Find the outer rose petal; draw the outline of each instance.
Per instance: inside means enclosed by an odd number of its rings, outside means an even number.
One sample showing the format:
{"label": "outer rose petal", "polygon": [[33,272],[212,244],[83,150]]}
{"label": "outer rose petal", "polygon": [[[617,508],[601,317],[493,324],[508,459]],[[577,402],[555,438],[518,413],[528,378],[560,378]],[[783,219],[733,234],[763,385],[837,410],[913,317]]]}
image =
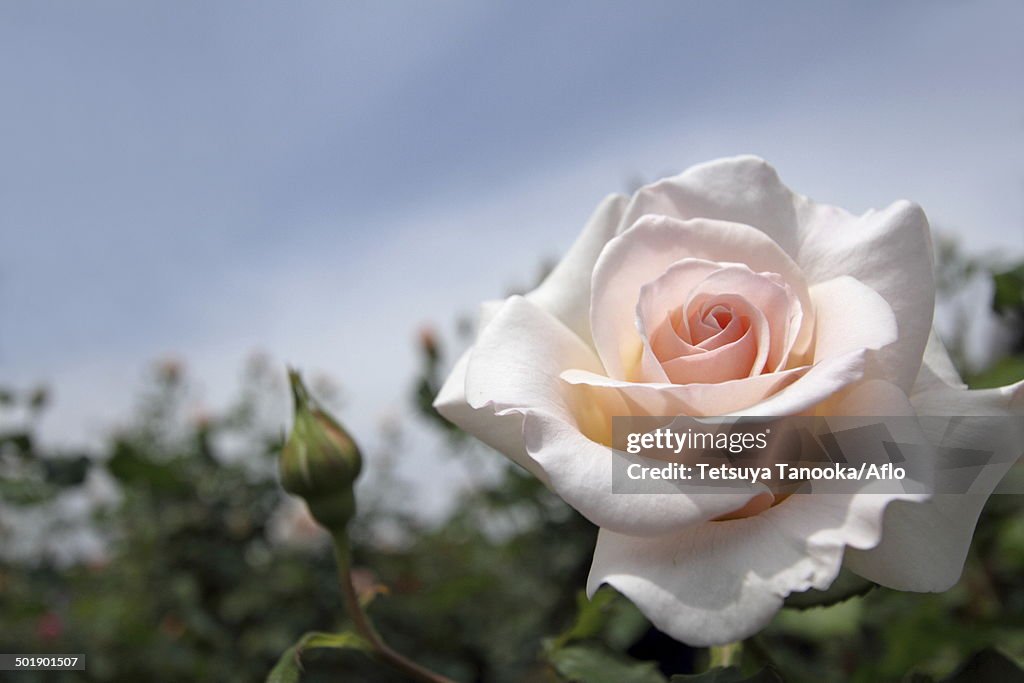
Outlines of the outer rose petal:
{"label": "outer rose petal", "polygon": [[766,626],[789,593],[828,587],[837,575],[841,561],[847,511],[843,506],[829,506],[826,496],[815,506],[805,505],[799,513],[787,514],[789,500],[757,515],[736,520],[704,523],[670,536],[650,538],[623,535],[600,529],[587,591],[591,596],[601,584],[608,583],[628,597],[656,626],[674,638],[695,646],[717,645],[745,638]]}
{"label": "outer rose petal", "polygon": [[[959,579],[979,515],[990,494],[1012,462],[1006,462],[1006,455],[1015,458],[1018,453],[1002,453],[1004,462],[989,467],[966,494],[936,494],[924,503],[896,503],[887,508],[884,525],[885,535],[877,547],[848,553],[847,564],[852,570],[873,581],[898,590],[941,592],[952,587]],[[931,343],[918,386],[926,388],[913,394],[911,400],[919,416],[972,416],[972,421],[956,423],[951,430],[947,421],[925,418],[922,423],[949,446],[996,451],[997,445],[1018,447],[1024,440],[1024,426],[1019,419],[1007,420],[1008,416],[1020,414],[1012,406],[1024,393],[1024,382],[996,389],[972,391],[952,387],[935,379],[956,374],[937,337]],[[948,460],[953,456],[945,454],[939,460]],[[985,420],[983,416],[993,416],[993,420]]]}
{"label": "outer rose petal", "polygon": [[744,638],[762,629],[780,608],[785,594],[817,586],[826,587],[836,577],[831,562],[817,560],[808,553],[807,539],[769,521],[770,511],[740,520],[704,524],[672,536],[645,538],[623,535],[600,529],[587,591],[591,596],[602,583],[609,584],[628,597],[657,627],[676,639],[697,646],[716,645]]}
{"label": "outer rose petal", "polygon": [[657,214],[685,219],[703,217],[752,225],[770,236],[802,269],[809,285],[850,274],[883,296],[895,312],[899,325],[899,342],[885,352],[882,361],[888,374],[905,390],[912,388],[930,330],[934,299],[931,241],[927,219],[920,207],[902,200],[883,210],[856,216],[836,207],[816,203],[784,186],[775,170],[764,160],[751,156],[739,156],[697,165],[674,177],[664,179],[638,190],[622,215],[621,231],[645,214]]}
{"label": "outer rose petal", "polygon": [[[659,534],[740,509],[764,487],[737,487],[733,493],[692,497],[680,494],[673,484],[666,481],[663,494],[629,495],[611,492],[613,451],[606,443],[610,443],[610,416],[629,414],[616,394],[599,395],[561,380],[559,376],[568,367],[593,372],[601,369],[592,351],[559,321],[522,297],[511,297],[482,333],[469,359],[465,384],[468,402],[482,421],[489,410],[496,419],[525,419],[520,441],[525,443],[529,466],[543,468],[545,480],[555,492],[597,525],[633,534]],[[486,434],[487,427],[479,425],[477,433]],[[620,453],[621,458],[637,458]]]}
{"label": "outer rose petal", "polygon": [[638,537],[659,537],[739,510],[768,489],[760,484],[754,485],[738,482],[727,491],[692,496],[681,492],[678,485],[671,481],[649,481],[643,494],[612,493],[613,463],[616,458],[625,463],[640,462],[651,466],[652,461],[625,453],[588,439],[571,423],[539,411],[526,414],[524,433],[528,452],[545,470],[554,491],[570,505],[602,529]]}
{"label": "outer rose petal", "polygon": [[800,240],[796,199],[802,199],[782,183],[774,169],[762,159],[752,156],[737,156],[695,165],[678,175],[657,181],[638,190],[623,213],[620,232],[644,215],[653,214],[685,219],[701,217],[744,224],[755,227],[768,235],[796,261],[799,251]]}
{"label": "outer rose petal", "polygon": [[801,214],[804,235],[798,259],[811,284],[841,275],[852,276],[877,292],[888,302],[895,314],[899,330],[899,339],[879,358],[886,372],[898,386],[909,392],[915,381],[932,326],[935,296],[930,230],[927,219],[919,206],[901,200],[880,211],[870,211],[859,217],[851,217],[845,224],[837,220],[846,213],[838,209],[805,201]]}
{"label": "outer rose petal", "polygon": [[443,417],[505,455],[546,484],[547,480],[546,474],[526,452],[522,437],[523,420],[521,415],[512,414],[503,416],[496,416],[490,408],[474,409],[466,402],[465,391],[466,370],[469,364],[473,349],[469,349],[459,358],[434,402],[434,406]]}
{"label": "outer rose petal", "polygon": [[810,289],[810,295],[815,307],[815,337],[814,362],[820,362],[864,348],[881,349],[898,341],[898,325],[893,311],[881,296],[862,283],[850,277],[840,277],[814,285]]}
{"label": "outer rose petal", "polygon": [[989,494],[937,494],[930,500],[923,503],[894,502],[887,510],[884,523],[885,535],[879,545],[868,550],[849,550],[845,564],[856,573],[878,584],[898,590],[928,592],[941,592],[949,589],[959,580],[979,515]]}
{"label": "outer rose petal", "polygon": [[938,334],[933,330],[930,335],[925,351],[923,363],[913,390],[915,393],[944,388],[967,389],[966,384],[964,384]]}
{"label": "outer rose petal", "polygon": [[605,198],[590,217],[581,234],[565,256],[538,287],[526,295],[528,299],[559,319],[587,343],[591,343],[590,321],[589,314],[591,277],[595,262],[604,246],[616,233],[627,198],[619,194],[613,194]]}
{"label": "outer rose petal", "polygon": [[[796,495],[752,517],[697,525],[671,535],[653,538],[632,537],[601,530],[588,584],[590,595],[603,583],[608,583],[627,596],[659,628],[678,640],[697,646],[715,645],[742,639],[764,628],[778,610],[788,593],[827,588],[839,573],[845,547],[869,547],[877,543],[882,533],[882,517],[887,504],[898,498],[919,500],[921,495],[872,493]],[[895,386],[878,380],[857,387],[840,405],[846,414],[907,413],[911,409],[905,395]]]}
{"label": "outer rose petal", "polygon": [[[562,377],[568,384],[589,386],[597,395],[615,395],[625,402],[628,412],[624,414],[661,416],[665,415],[716,416],[728,415],[756,405],[766,397],[789,387],[795,387],[799,378],[807,372],[807,368],[795,368],[787,371],[711,384],[698,384],[638,383],[612,379],[601,374],[572,369],[563,372]],[[795,401],[812,403],[822,400],[863,375],[864,354],[851,355],[818,366],[815,376],[820,380],[814,385],[802,385],[797,391],[801,398],[790,395]],[[762,414],[755,409],[752,414]]]}

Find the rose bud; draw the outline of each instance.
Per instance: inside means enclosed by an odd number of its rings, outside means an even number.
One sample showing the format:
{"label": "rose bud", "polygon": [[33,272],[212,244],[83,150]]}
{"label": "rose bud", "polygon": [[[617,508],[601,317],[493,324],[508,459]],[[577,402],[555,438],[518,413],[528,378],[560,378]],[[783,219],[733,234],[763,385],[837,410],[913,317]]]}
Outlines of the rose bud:
{"label": "rose bud", "polygon": [[316,405],[296,371],[290,369],[289,378],[294,399],[294,420],[292,430],[283,448],[279,462],[279,471],[283,488],[290,493],[303,498],[316,521],[334,534],[342,534],[355,512],[353,485],[361,470],[362,461],[360,452],[354,441],[335,419]]}

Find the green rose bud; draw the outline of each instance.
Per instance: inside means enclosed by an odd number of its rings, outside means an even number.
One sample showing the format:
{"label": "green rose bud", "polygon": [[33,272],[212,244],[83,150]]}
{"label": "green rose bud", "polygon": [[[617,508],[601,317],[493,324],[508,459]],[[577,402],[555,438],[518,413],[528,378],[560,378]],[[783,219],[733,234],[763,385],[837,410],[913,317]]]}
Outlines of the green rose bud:
{"label": "green rose bud", "polygon": [[353,485],[360,472],[362,463],[360,451],[354,441],[335,419],[318,407],[310,396],[297,372],[290,369],[289,377],[294,398],[294,421],[292,430],[283,448],[279,463],[281,482],[285,490],[304,499],[313,517],[333,534],[342,534],[355,513],[355,500]]}

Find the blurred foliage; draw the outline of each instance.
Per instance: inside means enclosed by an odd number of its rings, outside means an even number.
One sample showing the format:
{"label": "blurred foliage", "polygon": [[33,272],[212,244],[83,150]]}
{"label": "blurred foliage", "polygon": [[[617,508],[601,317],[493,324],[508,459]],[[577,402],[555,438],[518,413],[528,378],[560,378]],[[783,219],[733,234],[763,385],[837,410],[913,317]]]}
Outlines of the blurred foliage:
{"label": "blurred foliage", "polygon": [[[331,624],[335,612],[329,602],[336,595],[329,558],[269,548],[268,521],[282,497],[274,480],[266,475],[279,438],[250,429],[252,391],[221,419],[197,418],[181,425],[184,384],[180,373],[162,366],[142,399],[135,423],[115,434],[101,452],[74,458],[44,450],[28,431],[15,432],[16,451],[3,450],[6,487],[3,505],[32,506],[41,514],[60,503],[60,497],[81,486],[88,469],[103,470],[116,482],[120,494],[114,503],[94,505],[90,513],[107,546],[101,554],[67,566],[44,556],[18,560],[0,559],[0,652],[87,652],[87,674],[19,674],[18,680],[258,680],[285,647],[309,624]],[[260,464],[217,457],[217,437],[242,431]],[[38,492],[31,500],[15,494],[21,488]],[[264,378],[252,376],[249,388]]]}
{"label": "blurred foliage", "polygon": [[[261,681],[302,634],[313,629],[332,631],[344,628],[334,563],[328,547],[301,517],[296,534],[315,539],[305,545],[273,541],[272,521],[288,498],[277,485],[275,461],[281,445],[281,410],[268,422],[267,396],[283,397],[281,381],[264,364],[248,369],[238,402],[222,416],[188,416],[189,392],[182,367],[160,364],[143,393],[134,419],[94,452],[83,455],[50,451],[36,439],[31,419],[0,436],[3,487],[0,491],[0,545],[19,530],[25,510],[40,514],[59,505],[62,496],[85,490],[87,474],[102,471],[117,484],[118,500],[92,506],[90,523],[106,540],[103,555],[65,564],[42,551],[33,557],[8,557],[0,551],[0,652],[86,652],[86,673],[18,673],[18,681]],[[508,466],[494,481],[467,494],[443,524],[429,526],[414,516],[388,512],[370,500],[353,530],[355,563],[380,594],[369,610],[387,642],[424,664],[460,680],[519,681],[545,676],[551,668],[540,659],[542,636],[560,630],[573,615],[575,587],[583,585],[597,531],[527,474]],[[359,653],[304,651],[302,681],[350,680],[355,681],[403,680]],[[470,440],[453,437],[459,444],[453,457],[468,457],[480,447]],[[9,390],[7,408],[16,413],[26,398]],[[379,489],[372,498],[388,499],[389,491]]]}
{"label": "blurred foliage", "polygon": [[[71,673],[21,672],[16,681],[263,681],[272,670],[281,681],[399,681],[404,679],[356,650],[339,650],[334,632],[346,630],[331,551],[302,508],[281,491],[274,475],[284,414],[284,376],[259,358],[246,369],[236,402],[221,415],[195,414],[184,367],[174,362],[159,363],[126,424],[90,450],[53,449],[38,439],[38,424],[50,398],[45,391],[0,388],[0,411],[9,417],[0,436],[0,652],[86,653],[88,671]],[[597,530],[529,475],[507,463],[460,496],[447,518],[433,525],[388,503],[404,496],[399,481],[380,475],[359,490],[359,514],[352,532],[356,570],[369,611],[384,639],[403,654],[458,681],[514,682],[821,681],[912,681],[916,683],[1023,680],[1016,662],[1024,660],[1024,521],[1017,497],[994,496],[982,516],[961,583],[945,594],[901,594],[845,576],[827,594],[794,596],[768,629],[745,643],[738,660],[709,670],[709,653],[679,644],[653,628],[630,603],[607,587],[589,601],[582,593]],[[442,434],[452,456],[472,470],[478,461],[505,462],[441,418],[430,404],[453,360],[439,334],[427,329],[417,340],[422,363],[410,393],[421,424]],[[1024,265],[995,274],[993,310],[1024,339],[1024,271]],[[1024,376],[1024,349],[1019,342],[994,366],[969,378],[974,386],[1007,384]],[[982,265],[940,264],[940,283],[955,290],[957,278],[977,277]],[[83,533],[94,540],[76,555],[58,545]],[[367,462],[391,462],[398,453],[367,453]],[[40,547],[26,551],[25,535]]]}

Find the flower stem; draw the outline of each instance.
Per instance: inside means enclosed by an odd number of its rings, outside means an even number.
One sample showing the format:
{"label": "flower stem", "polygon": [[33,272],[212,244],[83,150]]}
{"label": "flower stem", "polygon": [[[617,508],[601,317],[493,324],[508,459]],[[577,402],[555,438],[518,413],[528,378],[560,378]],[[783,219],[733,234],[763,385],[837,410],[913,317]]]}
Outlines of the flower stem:
{"label": "flower stem", "polygon": [[453,680],[423,667],[392,649],[381,637],[374,627],[359,601],[351,576],[351,556],[347,536],[343,533],[333,535],[335,556],[338,567],[339,580],[344,598],[346,610],[353,623],[354,629],[370,646],[373,656],[410,676],[414,680],[426,683],[455,683]]}
{"label": "flower stem", "polygon": [[743,647],[742,641],[733,642],[733,643],[717,646],[710,647],[710,659],[709,668],[734,666],[739,664],[742,655]]}

